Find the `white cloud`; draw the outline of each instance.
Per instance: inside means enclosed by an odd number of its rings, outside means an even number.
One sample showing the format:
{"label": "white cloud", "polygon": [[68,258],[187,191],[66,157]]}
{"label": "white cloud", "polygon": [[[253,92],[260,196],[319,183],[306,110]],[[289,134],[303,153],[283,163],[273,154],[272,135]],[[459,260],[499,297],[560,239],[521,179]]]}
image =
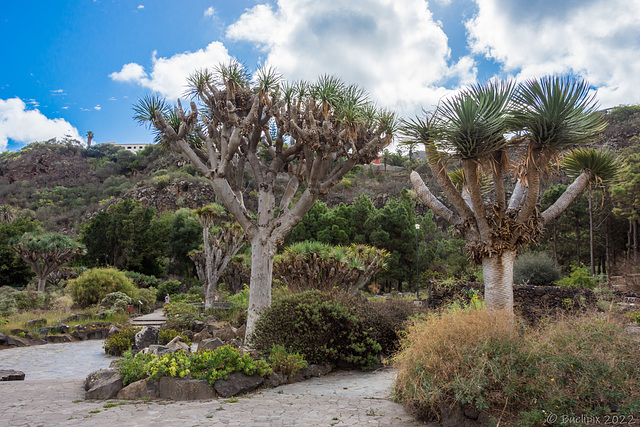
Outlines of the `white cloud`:
{"label": "white cloud", "polygon": [[142,66],[136,63],[129,63],[124,65],[120,71],[109,74],[110,78],[115,81],[126,82],[133,82],[142,80],[147,78],[147,75]]}
{"label": "white cloud", "polygon": [[317,76],[326,73],[338,75],[348,82],[355,82],[365,87],[378,104],[395,109],[399,113],[412,115],[420,111],[421,106],[431,108],[453,86],[475,80],[476,74],[472,58],[466,57],[452,65],[447,37],[423,0],[406,0],[401,2],[386,0],[354,0],[347,2],[339,0],[316,1],[310,0],[279,0],[275,9],[268,5],[258,5],[247,11],[235,23],[228,27],[227,36],[231,39],[252,42],[267,54],[266,62],[275,67],[289,79],[315,80]]}
{"label": "white cloud", "polygon": [[100,111],[102,107],[98,104],[99,105],[94,106],[94,109],[98,111]]}
{"label": "white cloud", "polygon": [[111,97],[107,100],[110,101],[117,101],[117,98],[113,97]]}
{"label": "white cloud", "polygon": [[24,101],[17,97],[4,100],[0,98],[0,151],[6,150],[9,139],[17,142],[26,144],[35,141],[41,141],[53,138],[62,138],[68,135],[77,140],[82,140],[76,128],[62,118],[49,119],[36,109],[28,110]]}
{"label": "white cloud", "polygon": [[65,106],[61,107],[61,109],[66,110],[70,107],[68,106]]}
{"label": "white cloud", "polygon": [[115,81],[134,83],[160,93],[171,99],[176,99],[182,96],[185,90],[187,77],[197,69],[210,68],[214,67],[221,63],[228,62],[231,58],[227,50],[222,43],[216,41],[209,44],[206,48],[195,51],[176,54],[168,58],[157,57],[157,52],[153,51],[152,60],[152,70],[148,75],[143,66],[136,63],[125,64],[119,72],[110,73],[109,77]]}
{"label": "white cloud", "polygon": [[137,8],[140,9],[144,9],[145,6],[143,5],[138,5]]}
{"label": "white cloud", "polygon": [[55,90],[51,90],[51,93],[54,95],[66,95],[65,91],[62,89],[57,89]]}
{"label": "white cloud", "polygon": [[216,13],[215,9],[212,7],[210,7],[204,11],[204,16],[207,17],[214,17]]}
{"label": "white cloud", "polygon": [[519,78],[537,77],[545,74],[568,73],[579,75],[598,88],[598,98],[601,105],[606,107],[624,103],[637,103],[640,99],[640,23],[640,1],[612,0],[605,2],[594,0],[566,0],[559,3],[553,0],[543,0],[532,3],[503,0],[475,0],[479,8],[478,14],[467,23],[471,48],[475,51],[499,62],[507,73],[514,74]]}

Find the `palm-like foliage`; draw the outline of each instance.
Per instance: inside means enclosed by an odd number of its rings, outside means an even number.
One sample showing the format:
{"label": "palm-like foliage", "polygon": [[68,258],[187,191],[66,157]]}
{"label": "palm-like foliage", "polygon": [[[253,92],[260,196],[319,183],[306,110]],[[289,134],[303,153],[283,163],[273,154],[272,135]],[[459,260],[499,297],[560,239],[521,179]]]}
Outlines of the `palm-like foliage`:
{"label": "palm-like foliage", "polygon": [[479,159],[506,146],[507,142],[504,136],[510,126],[510,105],[515,86],[511,81],[499,82],[494,80],[482,85],[475,85],[453,97],[444,101],[438,112],[441,120],[438,133],[440,149],[454,152],[462,159]]}
{"label": "palm-like foliage", "polygon": [[606,126],[602,113],[597,112],[597,106],[594,96],[589,93],[588,83],[569,77],[549,76],[541,79],[529,80],[520,85],[515,100],[514,125],[525,132],[528,139],[532,141],[542,148],[549,150],[556,150],[565,146],[583,142],[603,131]]}
{"label": "palm-like foliage", "polygon": [[591,182],[600,185],[615,181],[621,170],[621,165],[614,153],[608,150],[597,150],[591,146],[586,148],[578,148],[573,150],[564,158],[563,163],[564,168],[568,175],[574,179],[584,172],[587,172]]}

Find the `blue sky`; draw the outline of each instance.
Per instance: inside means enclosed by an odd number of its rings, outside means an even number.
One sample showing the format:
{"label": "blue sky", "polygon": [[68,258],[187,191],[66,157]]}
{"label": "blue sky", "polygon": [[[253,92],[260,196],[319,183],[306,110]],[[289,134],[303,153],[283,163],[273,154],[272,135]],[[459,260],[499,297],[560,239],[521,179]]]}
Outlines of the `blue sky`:
{"label": "blue sky", "polygon": [[174,101],[181,95],[185,79],[191,71],[237,58],[252,71],[262,64],[274,65],[288,79],[312,79],[327,72],[364,86],[378,104],[396,110],[400,115],[411,116],[435,105],[438,100],[465,85],[494,77],[524,79],[554,73],[570,73],[586,78],[597,91],[602,107],[640,103],[640,0],[400,0],[242,0],[228,1],[113,0],[37,1],[5,2],[0,13],[0,57],[4,58],[0,73],[0,150],[16,150],[29,143],[67,135],[83,140],[91,130],[96,142],[151,142],[151,132],[133,123],[131,105],[144,94],[156,92]]}

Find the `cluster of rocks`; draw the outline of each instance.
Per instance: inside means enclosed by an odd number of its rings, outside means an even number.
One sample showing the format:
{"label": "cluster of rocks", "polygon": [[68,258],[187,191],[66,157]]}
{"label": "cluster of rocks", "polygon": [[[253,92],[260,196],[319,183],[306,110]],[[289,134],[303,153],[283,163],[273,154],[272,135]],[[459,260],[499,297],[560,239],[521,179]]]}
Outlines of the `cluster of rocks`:
{"label": "cluster of rocks", "polygon": [[[217,381],[210,387],[207,381],[173,377],[162,377],[158,379],[143,379],[123,387],[123,375],[119,373],[117,360],[108,368],[93,372],[85,380],[85,399],[107,399],[111,398],[124,399],[161,399],[184,400],[211,399],[219,397],[229,397],[250,391],[262,386],[275,387],[282,384],[296,382],[312,377],[325,375],[331,371],[331,365],[310,365],[289,376],[275,372],[266,377],[255,374],[251,376],[238,372],[230,373],[228,377]],[[192,334],[193,343],[197,343],[197,352],[212,350],[229,343],[238,347],[245,332],[244,326],[237,329],[229,325],[221,326],[201,322],[196,328],[201,330]],[[165,345],[158,345],[159,327],[145,325],[135,336],[135,348],[140,353],[155,354],[159,356],[178,351],[188,353],[192,349],[178,336]]]}
{"label": "cluster of rocks", "polygon": [[[69,327],[66,323],[85,320],[91,317],[90,315],[80,314],[73,314],[68,317],[63,319],[59,319],[55,325],[47,325],[47,320],[43,318],[39,319],[34,319],[27,322],[24,329],[11,329],[9,335],[0,334],[0,347],[21,347],[33,345],[38,345],[50,343],[60,343],[83,340],[96,339],[104,339],[110,334],[110,323],[102,321],[94,321]],[[101,318],[106,318],[109,313],[101,313],[94,317]]]}

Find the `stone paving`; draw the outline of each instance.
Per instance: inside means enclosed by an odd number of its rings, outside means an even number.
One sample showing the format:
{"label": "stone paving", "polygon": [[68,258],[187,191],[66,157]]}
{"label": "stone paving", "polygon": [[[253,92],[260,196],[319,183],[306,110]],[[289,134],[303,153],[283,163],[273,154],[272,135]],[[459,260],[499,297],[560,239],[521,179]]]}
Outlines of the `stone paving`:
{"label": "stone paving", "polygon": [[88,341],[53,344],[47,344],[38,346],[13,348],[0,351],[0,369],[11,369],[23,371],[26,375],[24,381],[60,379],[78,379],[85,378],[87,374],[96,370],[107,367],[114,358],[104,353],[102,340],[88,340]]}
{"label": "stone paving", "polygon": [[373,372],[338,372],[303,382],[259,391],[234,399],[217,399],[202,401],[176,402],[168,401],[136,402],[112,400],[106,401],[84,401],[83,380],[49,380],[0,383],[0,424],[8,426],[56,426],[61,425],[112,426],[153,426],[157,425],[262,427],[281,426],[390,426],[396,427],[426,425],[415,421],[400,405],[389,400],[394,373],[391,369]]}

